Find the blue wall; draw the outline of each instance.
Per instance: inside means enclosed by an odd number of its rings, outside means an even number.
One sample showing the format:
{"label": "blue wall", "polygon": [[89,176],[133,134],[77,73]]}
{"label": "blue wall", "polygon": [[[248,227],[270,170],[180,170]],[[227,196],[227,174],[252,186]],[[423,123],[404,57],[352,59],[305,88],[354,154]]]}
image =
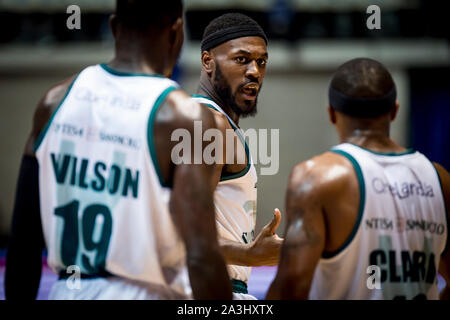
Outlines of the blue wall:
{"label": "blue wall", "polygon": [[450,68],[434,68],[432,69],[415,69],[410,71],[410,92],[411,114],[411,146],[424,154],[431,160],[439,163],[450,171]]}

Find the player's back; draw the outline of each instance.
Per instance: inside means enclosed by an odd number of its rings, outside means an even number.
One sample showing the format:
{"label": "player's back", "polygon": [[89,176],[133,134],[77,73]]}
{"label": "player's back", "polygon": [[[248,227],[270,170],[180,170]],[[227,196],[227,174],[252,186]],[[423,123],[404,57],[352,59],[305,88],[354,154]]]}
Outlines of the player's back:
{"label": "player's back", "polygon": [[39,165],[40,204],[43,229],[48,251],[48,262],[54,271],[63,275],[67,267],[77,265],[83,274],[93,276],[108,274],[153,285],[168,290],[182,293],[185,285],[185,258],[184,246],[173,225],[168,208],[170,189],[161,186],[153,138],[153,125],[156,112],[167,93],[178,87],[176,83],[166,77],[122,73],[111,69],[105,65],[96,65],[84,69],[75,79],[61,103],[37,141],[35,147]]}
{"label": "player's back", "polygon": [[[326,254],[320,260],[315,272],[309,297],[313,299],[366,299],[423,298],[438,299],[437,272],[440,258],[447,241],[447,224],[445,207],[439,177],[430,161],[420,153],[411,151],[403,154],[386,154],[376,153],[347,143],[336,146],[333,151],[346,157],[354,167],[358,181],[360,198],[359,210],[355,225],[346,242],[335,252]],[[367,273],[368,266],[378,266],[381,289],[377,289],[372,281],[375,277],[373,271]]]}

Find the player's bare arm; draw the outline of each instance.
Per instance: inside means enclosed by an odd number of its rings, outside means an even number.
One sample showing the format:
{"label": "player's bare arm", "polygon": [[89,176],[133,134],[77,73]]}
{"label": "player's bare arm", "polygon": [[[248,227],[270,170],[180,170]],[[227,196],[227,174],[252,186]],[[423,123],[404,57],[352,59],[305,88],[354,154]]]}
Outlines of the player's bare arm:
{"label": "player's bare arm", "polygon": [[[439,272],[444,278],[446,282],[446,287],[441,291],[440,296],[440,300],[450,300],[450,253],[449,242],[448,223],[447,225],[447,240],[446,251],[442,255],[439,266]],[[440,165],[436,163],[433,163],[439,175],[442,186],[442,193],[443,191],[445,205],[447,209],[447,222],[449,222],[450,220],[448,209],[450,208],[450,175],[445,168]]]}
{"label": "player's bare arm", "polygon": [[[274,266],[278,264],[279,254],[283,239],[275,233],[281,221],[281,213],[278,209],[274,209],[274,218],[262,229],[253,242],[247,244],[225,239],[219,239],[220,249],[226,260],[227,264],[235,265],[256,267],[261,266]],[[226,130],[233,130],[227,119],[223,114],[205,106],[213,115],[216,123],[217,129],[221,131],[223,137],[226,137]],[[221,163],[215,165],[215,173],[214,189],[219,182],[222,171],[225,167],[226,151],[226,141],[223,141],[223,158]],[[226,170],[230,172],[239,172],[243,168],[233,168],[233,165],[227,164]]]}
{"label": "player's bare arm", "polygon": [[[351,165],[344,157],[331,153],[327,153],[300,164],[293,169],[289,181],[286,198],[286,207],[287,223],[284,243],[282,247],[278,274],[270,288],[267,297],[269,299],[307,299],[317,264],[324,251],[334,251],[343,243],[350,233],[353,225],[345,215],[353,210],[339,206],[355,206],[353,200],[341,201],[342,197],[352,193],[357,199],[358,191],[355,174]],[[344,220],[333,230],[328,229],[331,224],[336,225],[336,220]]]}
{"label": "player's bare arm", "polygon": [[[174,165],[171,159],[171,151],[176,142],[170,140],[173,130],[180,128],[187,129],[194,137],[194,121],[202,121],[202,131],[215,127],[215,121],[209,112],[193,101],[184,93],[180,91],[173,91],[167,98],[157,115],[154,132],[159,164],[162,170],[163,177],[172,184],[172,189],[170,201],[170,210],[175,224],[185,244],[187,253],[187,262],[194,299],[231,299],[231,286],[225,264],[225,260],[220,252],[218,243],[213,200],[214,182],[217,178],[214,165],[203,164],[186,164]],[[192,151],[194,143],[192,138]]]}
{"label": "player's bare arm", "polygon": [[290,176],[286,199],[286,213],[287,221],[284,244],[283,244],[280,258],[279,271],[267,294],[267,299],[306,299],[308,296],[309,289],[315,267],[324,249],[325,243],[325,224],[324,217],[320,203],[318,187],[315,187],[317,181],[320,177],[310,168],[308,163],[303,163],[294,168]]}
{"label": "player's bare arm", "polygon": [[11,234],[7,253],[5,277],[5,295],[7,299],[35,299],[39,288],[42,266],[42,251],[45,246],[41,226],[39,202],[38,165],[34,152],[34,143],[40,133],[45,127],[48,121],[67,91],[74,77],[72,77],[50,88],[38,104],[34,114],[32,129],[26,143],[18,178],[13,215]]}

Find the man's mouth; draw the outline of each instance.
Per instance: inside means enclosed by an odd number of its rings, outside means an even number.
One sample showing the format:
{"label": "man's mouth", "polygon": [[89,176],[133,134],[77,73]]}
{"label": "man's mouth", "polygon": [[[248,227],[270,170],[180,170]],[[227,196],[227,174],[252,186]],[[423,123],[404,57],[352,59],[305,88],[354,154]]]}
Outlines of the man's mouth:
{"label": "man's mouth", "polygon": [[243,95],[246,100],[255,100],[258,94],[259,87],[257,84],[253,84],[253,83],[244,86],[241,91],[242,91]]}

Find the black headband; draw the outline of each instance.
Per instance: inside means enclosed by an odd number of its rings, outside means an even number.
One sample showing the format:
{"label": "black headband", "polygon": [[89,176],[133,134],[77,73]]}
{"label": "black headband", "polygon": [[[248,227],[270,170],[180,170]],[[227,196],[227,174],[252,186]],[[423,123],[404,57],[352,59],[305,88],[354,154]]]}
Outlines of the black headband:
{"label": "black headband", "polygon": [[350,116],[361,118],[373,118],[384,114],[394,108],[396,100],[396,89],[394,85],[390,92],[385,95],[377,97],[367,98],[363,97],[359,98],[353,98],[346,95],[335,89],[330,84],[329,91],[329,103],[332,108]]}
{"label": "black headband", "polygon": [[215,32],[207,36],[202,40],[201,45],[201,50],[203,51],[208,50],[217,46],[227,41],[238,38],[250,36],[258,36],[264,39],[267,45],[268,40],[262,28],[257,25],[243,25],[239,26],[234,26],[223,29]]}

